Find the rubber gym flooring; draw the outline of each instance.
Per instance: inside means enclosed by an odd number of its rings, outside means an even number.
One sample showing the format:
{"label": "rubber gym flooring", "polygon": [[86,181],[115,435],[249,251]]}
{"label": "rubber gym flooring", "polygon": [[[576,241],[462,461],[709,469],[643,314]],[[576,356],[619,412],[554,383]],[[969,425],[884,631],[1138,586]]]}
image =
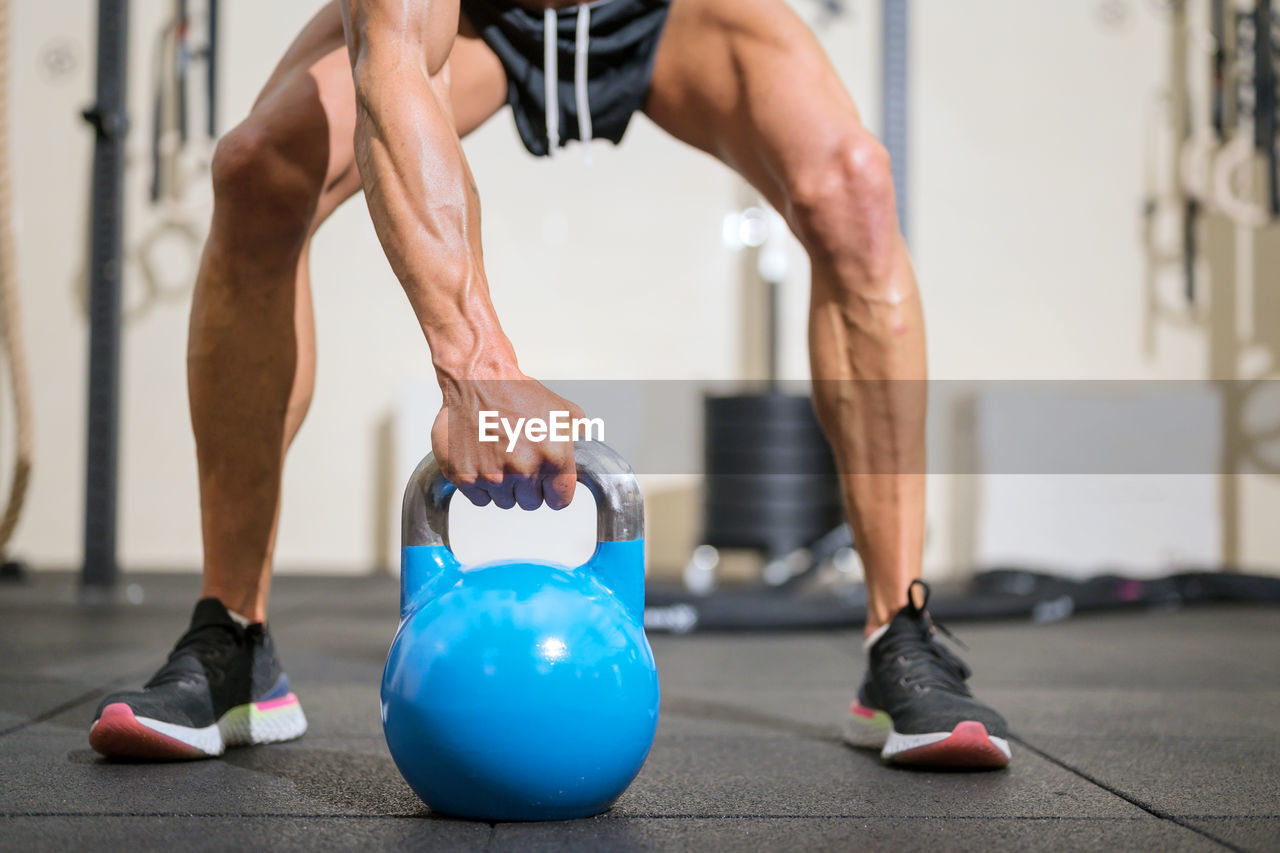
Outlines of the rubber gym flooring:
{"label": "rubber gym flooring", "polygon": [[312,726],[307,736],[291,744],[231,751],[224,759],[180,764],[110,764],[88,749],[86,734],[98,698],[108,689],[145,680],[183,629],[198,586],[194,577],[135,576],[145,603],[92,609],[76,606],[72,576],[42,574],[25,583],[0,584],[0,850],[346,850],[731,850],[1280,849],[1280,609],[1240,605],[1157,612],[1081,616],[1058,623],[968,623],[952,626],[968,646],[976,690],[1007,715],[1015,733],[1010,769],[976,774],[896,770],[839,743],[839,724],[863,664],[854,633],[653,636],[664,693],[657,743],[640,776],[609,814],[568,823],[494,825],[434,818],[397,775],[381,735],[377,694],[382,662],[396,623],[397,586],[389,579],[277,579],[272,629]]}

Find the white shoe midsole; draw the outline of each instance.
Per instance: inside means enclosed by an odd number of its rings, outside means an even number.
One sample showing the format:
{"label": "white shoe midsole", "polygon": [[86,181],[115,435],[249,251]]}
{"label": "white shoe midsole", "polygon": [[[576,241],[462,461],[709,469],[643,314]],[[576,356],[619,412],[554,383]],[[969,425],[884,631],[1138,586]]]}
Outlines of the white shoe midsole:
{"label": "white shoe midsole", "polygon": [[[846,721],[843,732],[843,739],[847,744],[858,747],[880,749],[882,758],[888,759],[895,755],[943,741],[953,734],[949,731],[914,734],[903,734],[895,730],[887,714],[878,710],[873,717],[868,718],[850,714]],[[1011,758],[1011,750],[1006,738],[990,736],[988,738],[1007,758]]]}
{"label": "white shoe midsole", "polygon": [[213,756],[222,754],[225,747],[222,735],[217,724],[201,728],[187,727],[150,718],[135,715],[135,720],[147,728],[199,750],[206,755]]}
{"label": "white shoe midsole", "polygon": [[255,704],[242,705],[231,709],[219,720],[218,725],[227,746],[238,746],[271,743],[292,740],[306,732],[307,722],[300,705],[294,697],[292,704],[263,711]]}
{"label": "white shoe midsole", "polygon": [[295,697],[290,705],[261,710],[255,702],[233,707],[213,725],[195,728],[135,715],[135,720],[147,728],[199,750],[207,756],[221,755],[227,747],[270,743],[291,740],[301,736],[307,730],[307,720]]}
{"label": "white shoe midsole", "polygon": [[[881,753],[882,758],[888,759],[895,755],[943,741],[950,737],[953,733],[948,731],[916,734],[903,734],[891,729]],[[1007,758],[1011,758],[1011,750],[1006,739],[988,735],[989,742],[996,746]]]}

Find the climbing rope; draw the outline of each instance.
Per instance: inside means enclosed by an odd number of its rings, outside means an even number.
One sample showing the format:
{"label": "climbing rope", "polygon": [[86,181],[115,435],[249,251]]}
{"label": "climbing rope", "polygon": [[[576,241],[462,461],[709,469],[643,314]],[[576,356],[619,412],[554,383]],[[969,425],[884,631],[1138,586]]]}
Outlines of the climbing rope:
{"label": "climbing rope", "polygon": [[4,554],[22,512],[32,470],[33,432],[29,378],[21,330],[19,292],[17,279],[16,248],[12,219],[12,175],[10,153],[9,101],[10,31],[10,0],[0,0],[0,348],[7,365],[14,408],[15,434],[15,458],[7,503],[0,518],[0,555]]}

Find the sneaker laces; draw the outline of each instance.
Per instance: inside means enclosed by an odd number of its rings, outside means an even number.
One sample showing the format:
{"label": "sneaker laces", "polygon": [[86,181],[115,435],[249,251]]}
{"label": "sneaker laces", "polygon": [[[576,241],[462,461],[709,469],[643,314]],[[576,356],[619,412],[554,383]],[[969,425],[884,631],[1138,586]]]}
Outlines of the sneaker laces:
{"label": "sneaker laces", "polygon": [[[972,673],[969,667],[937,638],[934,628],[965,649],[964,644],[946,627],[932,618],[925,609],[929,595],[929,586],[921,580],[914,580],[909,589],[908,602],[909,614],[916,624],[909,628],[887,633],[881,640],[884,654],[897,660],[908,668],[908,674],[904,676],[905,684],[917,687],[929,687],[968,697],[973,696],[966,683]],[[911,593],[918,584],[924,592],[921,603],[917,606]]]}

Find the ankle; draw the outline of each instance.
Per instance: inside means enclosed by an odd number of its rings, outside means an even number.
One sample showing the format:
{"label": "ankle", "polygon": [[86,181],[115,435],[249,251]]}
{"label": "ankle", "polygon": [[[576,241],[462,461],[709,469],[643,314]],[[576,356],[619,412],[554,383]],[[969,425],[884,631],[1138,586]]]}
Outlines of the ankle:
{"label": "ankle", "polygon": [[878,598],[869,596],[868,600],[866,621],[864,631],[864,638],[868,639],[887,625],[907,603],[905,592],[902,596],[891,598]]}
{"label": "ankle", "polygon": [[206,584],[202,589],[201,598],[213,598],[222,603],[234,620],[245,626],[256,623],[265,623],[266,619],[265,606],[260,603],[256,590],[240,591],[229,591]]}
{"label": "ankle", "polygon": [[888,631],[889,624],[886,622],[873,629],[869,629],[865,632],[862,647],[864,651],[869,652],[879,639]]}
{"label": "ankle", "polygon": [[[869,637],[883,626],[891,622],[898,613],[912,602],[912,588],[921,581],[916,577],[907,577],[903,583],[883,589],[881,585],[868,583],[867,592],[867,613],[864,637]],[[924,607],[924,599],[918,599],[918,606]]]}

